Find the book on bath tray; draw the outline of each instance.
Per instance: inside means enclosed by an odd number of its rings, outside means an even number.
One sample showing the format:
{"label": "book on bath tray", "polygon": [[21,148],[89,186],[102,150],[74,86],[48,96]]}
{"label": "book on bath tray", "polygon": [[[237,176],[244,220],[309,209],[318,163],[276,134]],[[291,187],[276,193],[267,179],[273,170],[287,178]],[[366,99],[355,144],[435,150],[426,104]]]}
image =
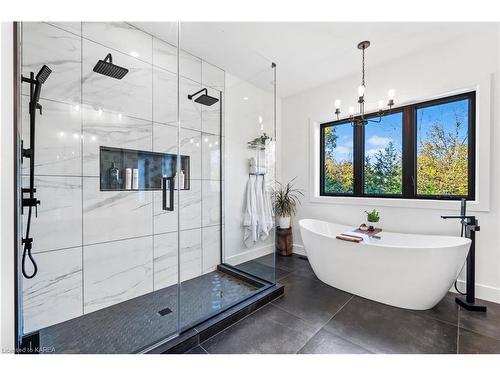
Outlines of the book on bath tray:
{"label": "book on bath tray", "polygon": [[358,243],[371,237],[379,237],[375,236],[383,230],[380,228],[374,228],[371,230],[364,223],[357,228],[351,231],[341,233],[341,234],[336,236],[336,238],[345,241]]}

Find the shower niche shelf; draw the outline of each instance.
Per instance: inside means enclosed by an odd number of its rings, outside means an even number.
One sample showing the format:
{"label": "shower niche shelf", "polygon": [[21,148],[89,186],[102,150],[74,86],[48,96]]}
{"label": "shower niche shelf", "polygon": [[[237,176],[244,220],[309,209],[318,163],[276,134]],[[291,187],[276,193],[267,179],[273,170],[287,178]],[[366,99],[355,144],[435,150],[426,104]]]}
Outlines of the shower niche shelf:
{"label": "shower niche shelf", "polygon": [[[100,191],[147,191],[162,190],[162,178],[176,176],[177,168],[177,155],[173,154],[111,147],[105,146],[100,146]],[[190,157],[185,155],[180,155],[180,159],[181,170],[184,174],[184,185],[180,190],[190,190]],[[126,189],[125,181],[126,171],[127,168],[138,170],[138,187],[135,189]],[[113,164],[118,171],[118,179],[113,178],[111,171]],[[176,191],[177,189],[177,180],[176,182]]]}

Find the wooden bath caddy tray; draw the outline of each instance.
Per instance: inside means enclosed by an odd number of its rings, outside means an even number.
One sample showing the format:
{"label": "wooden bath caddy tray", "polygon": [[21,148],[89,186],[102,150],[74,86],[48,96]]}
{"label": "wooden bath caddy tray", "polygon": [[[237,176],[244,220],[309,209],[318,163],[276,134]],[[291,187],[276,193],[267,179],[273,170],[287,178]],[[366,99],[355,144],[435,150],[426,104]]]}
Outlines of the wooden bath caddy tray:
{"label": "wooden bath caddy tray", "polygon": [[[336,236],[337,239],[343,240],[345,241],[358,243],[363,241],[363,237],[358,237],[351,235],[347,235],[341,234]],[[366,236],[372,237],[376,235],[382,231],[382,229],[380,228],[375,228],[371,231],[367,230],[362,230],[358,228],[354,229],[352,232],[365,234]]]}
{"label": "wooden bath caddy tray", "polygon": [[382,228],[373,228],[375,229],[371,231],[369,230],[362,230],[358,228],[356,229],[354,229],[353,232],[362,233],[371,237],[376,235],[382,231]]}

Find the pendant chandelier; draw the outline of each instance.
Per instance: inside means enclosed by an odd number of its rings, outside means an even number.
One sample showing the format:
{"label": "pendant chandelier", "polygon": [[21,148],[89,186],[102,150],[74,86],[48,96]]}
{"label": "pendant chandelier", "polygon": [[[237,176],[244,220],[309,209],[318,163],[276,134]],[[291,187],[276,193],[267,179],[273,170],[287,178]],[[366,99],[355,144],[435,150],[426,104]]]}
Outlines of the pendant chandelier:
{"label": "pendant chandelier", "polygon": [[[378,101],[378,118],[374,119],[371,115],[368,119],[365,114],[365,110],[364,106],[365,102],[365,88],[366,90],[365,81],[365,51],[370,45],[370,41],[361,41],[356,47],[362,51],[362,75],[361,84],[358,88],[358,98],[357,102],[359,106],[359,110],[356,114],[353,106],[349,107],[349,116],[352,126],[363,126],[371,122],[380,123],[383,116],[389,114],[394,104],[395,89],[390,89],[388,92],[388,98],[387,107],[389,108],[384,110],[384,105],[383,101]],[[337,99],[335,102],[335,114],[338,120],[339,120],[341,101]]]}

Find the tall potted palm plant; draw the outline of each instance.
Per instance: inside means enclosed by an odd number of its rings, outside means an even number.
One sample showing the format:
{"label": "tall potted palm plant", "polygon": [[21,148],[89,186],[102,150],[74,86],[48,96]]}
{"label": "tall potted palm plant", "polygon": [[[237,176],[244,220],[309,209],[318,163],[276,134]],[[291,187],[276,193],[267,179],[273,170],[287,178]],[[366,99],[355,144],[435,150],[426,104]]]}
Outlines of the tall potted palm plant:
{"label": "tall potted palm plant", "polygon": [[291,216],[295,214],[297,205],[300,204],[300,198],[304,196],[302,190],[294,187],[293,183],[295,178],[284,185],[278,182],[276,183],[278,184],[277,188],[274,192],[275,212],[279,219],[278,222],[280,228],[285,229],[290,227]]}

